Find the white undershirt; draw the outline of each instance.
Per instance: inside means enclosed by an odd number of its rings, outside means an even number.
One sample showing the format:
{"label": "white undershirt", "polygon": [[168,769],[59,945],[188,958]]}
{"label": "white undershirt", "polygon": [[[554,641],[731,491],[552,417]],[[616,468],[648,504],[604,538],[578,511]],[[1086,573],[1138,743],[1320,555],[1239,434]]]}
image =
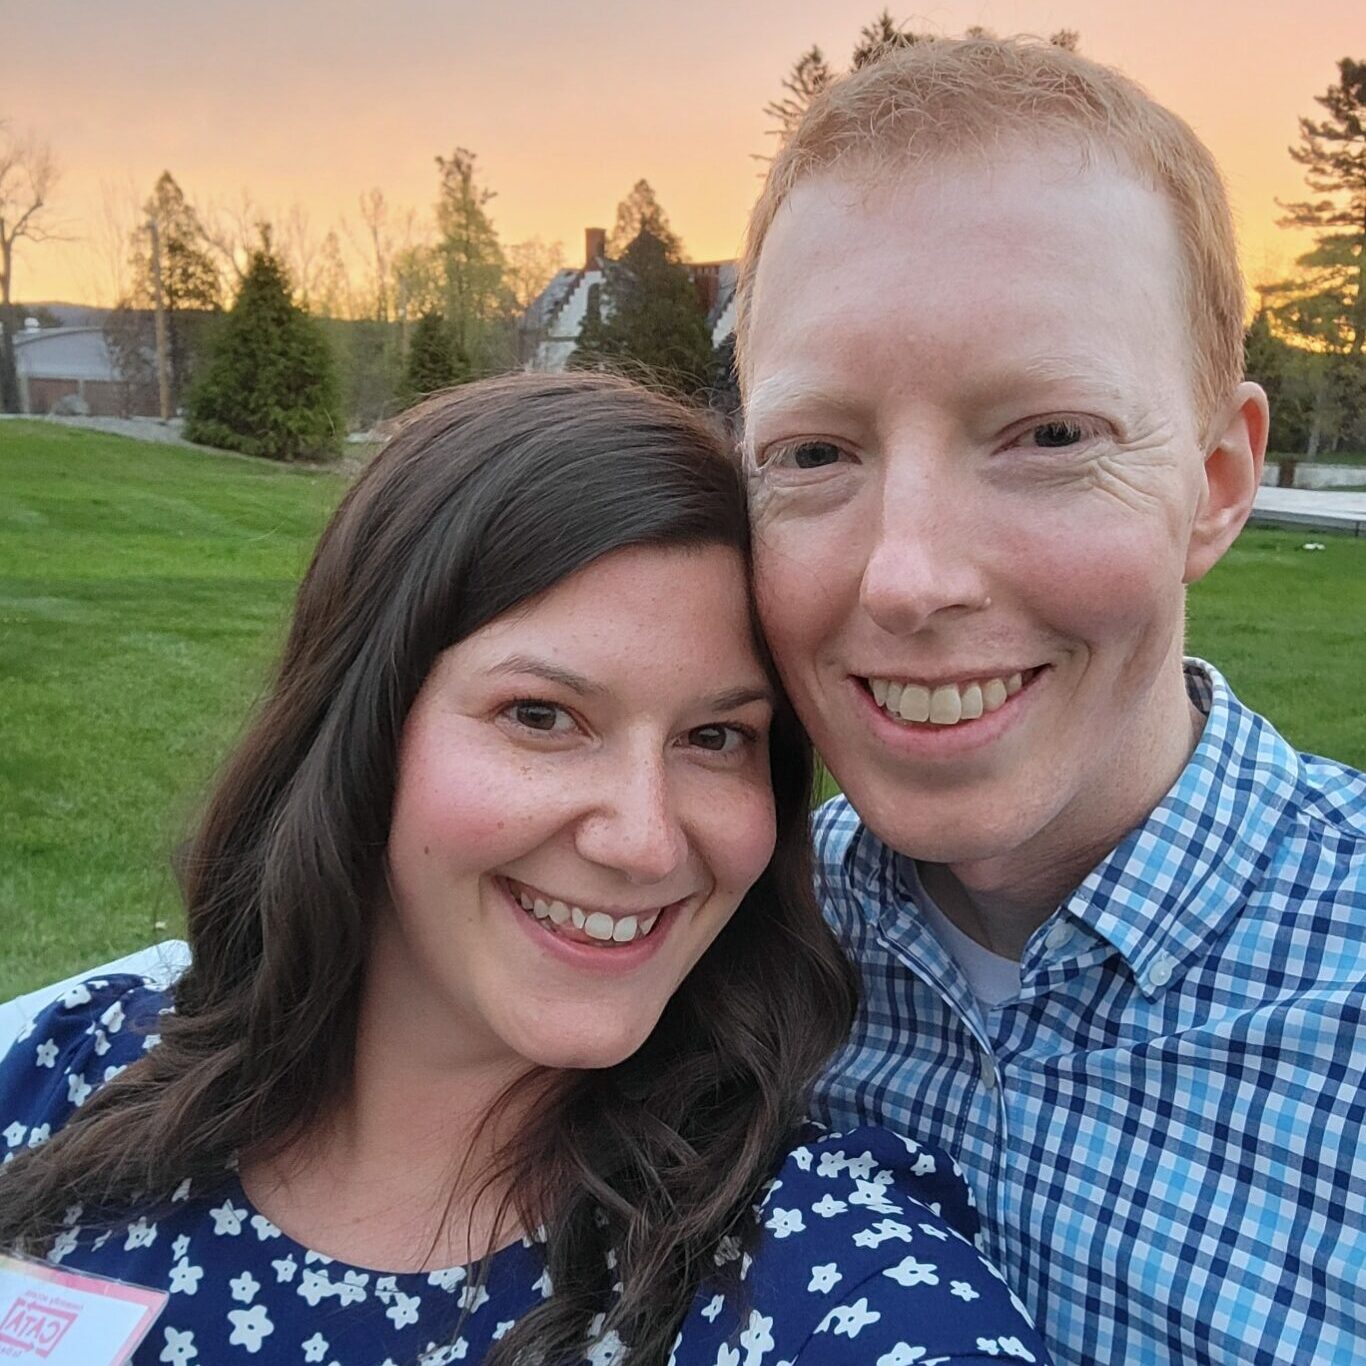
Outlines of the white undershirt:
{"label": "white undershirt", "polygon": [[960,969],[974,995],[986,1011],[1018,996],[1021,990],[1020,963],[1016,960],[999,955],[981,945],[951,922],[927,892],[922,881],[917,888],[917,905],[935,936]]}

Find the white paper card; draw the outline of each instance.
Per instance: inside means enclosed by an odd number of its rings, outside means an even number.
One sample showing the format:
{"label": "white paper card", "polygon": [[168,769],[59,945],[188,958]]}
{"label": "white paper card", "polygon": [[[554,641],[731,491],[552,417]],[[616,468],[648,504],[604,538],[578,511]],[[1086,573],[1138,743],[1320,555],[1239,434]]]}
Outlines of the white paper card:
{"label": "white paper card", "polygon": [[0,1363],[13,1361],[46,1366],[123,1366],[162,1311],[168,1298],[168,1293],[0,1253]]}

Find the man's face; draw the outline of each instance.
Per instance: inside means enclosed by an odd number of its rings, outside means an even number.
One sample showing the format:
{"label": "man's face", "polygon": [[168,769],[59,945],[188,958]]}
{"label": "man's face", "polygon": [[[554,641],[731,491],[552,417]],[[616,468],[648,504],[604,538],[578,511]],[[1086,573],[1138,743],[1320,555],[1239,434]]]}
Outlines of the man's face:
{"label": "man's face", "polygon": [[1015,144],[992,162],[950,162],[871,189],[861,180],[819,176],[799,185],[779,214],[761,252],[751,318],[746,442],[754,464],[758,586],[763,620],[787,685],[827,764],[865,821],[894,848],[939,863],[1070,858],[1093,841],[1117,838],[1190,730],[1179,665],[1186,580],[1201,571],[1187,556],[1205,484],[1174,226],[1165,200],[1101,156],[1086,168],[1073,150]]}

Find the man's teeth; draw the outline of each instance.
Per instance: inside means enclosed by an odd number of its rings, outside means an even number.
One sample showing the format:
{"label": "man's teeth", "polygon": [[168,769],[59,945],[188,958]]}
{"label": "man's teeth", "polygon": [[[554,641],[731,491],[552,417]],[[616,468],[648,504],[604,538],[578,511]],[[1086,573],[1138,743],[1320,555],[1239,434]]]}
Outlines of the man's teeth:
{"label": "man's teeth", "polygon": [[594,940],[624,944],[646,936],[651,932],[658,918],[658,912],[642,917],[628,915],[615,919],[604,912],[586,912],[582,909],[559,900],[546,900],[518,890],[517,898],[522,907],[541,921],[548,921],[556,927],[568,923]]}
{"label": "man's teeth", "polygon": [[1023,674],[1018,671],[1008,676],[987,678],[963,684],[947,684],[932,688],[919,684],[872,677],[868,680],[874,699],[881,708],[902,721],[948,726],[975,719],[998,709],[1023,686]]}

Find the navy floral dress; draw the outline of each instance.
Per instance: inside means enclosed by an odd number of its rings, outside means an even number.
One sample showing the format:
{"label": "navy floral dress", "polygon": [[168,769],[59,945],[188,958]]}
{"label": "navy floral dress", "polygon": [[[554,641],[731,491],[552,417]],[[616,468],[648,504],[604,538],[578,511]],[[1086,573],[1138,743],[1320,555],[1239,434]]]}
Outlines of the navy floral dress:
{"label": "navy floral dress", "polygon": [[[789,1156],[754,1208],[763,1233],[753,1256],[723,1247],[719,1259],[740,1257],[743,1296],[704,1286],[677,1336],[671,1366],[928,1366],[993,1361],[1046,1362],[1046,1352],[1019,1304],[973,1246],[977,1220],[963,1178],[946,1156],[879,1129],[860,1129],[841,1135],[814,1133]],[[103,1227],[87,1227],[75,1205],[48,1256],[51,1262],[169,1291],[166,1309],[132,1359],[139,1366],[229,1366],[239,1363],[318,1363],[322,1366],[435,1366],[482,1359],[491,1344],[552,1290],[537,1243],[523,1239],[495,1255],[483,1284],[474,1284],[466,1267],[397,1275],[351,1266],[303,1247],[255,1210],[230,1170],[209,1190],[182,1183],[167,1210]],[[39,1015],[0,1062],[0,1161],[43,1142],[108,1079],[157,1043],[158,1016],[170,1009],[168,995],[131,976],[77,985]],[[590,1366],[627,1366],[629,1355],[613,1333],[586,1340],[583,1360]]]}

